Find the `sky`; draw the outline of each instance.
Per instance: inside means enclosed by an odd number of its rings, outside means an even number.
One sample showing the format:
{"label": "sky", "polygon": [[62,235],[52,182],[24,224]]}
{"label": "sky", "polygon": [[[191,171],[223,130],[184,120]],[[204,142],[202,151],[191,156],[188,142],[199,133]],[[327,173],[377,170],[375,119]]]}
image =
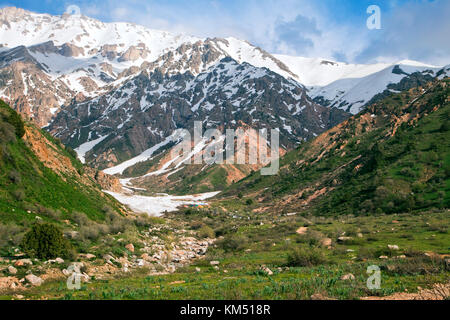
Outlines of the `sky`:
{"label": "sky", "polygon": [[[14,6],[41,13],[63,14],[70,5],[78,5],[82,14],[107,22],[133,22],[150,28],[188,34],[201,37],[226,37],[231,36],[249,41],[271,53],[310,57],[317,57],[352,63],[392,62],[407,59],[438,65],[450,64],[450,0],[188,0],[40,0],[0,0],[0,7]],[[372,14],[366,12],[370,5],[377,5],[380,9],[380,29],[369,29],[366,22]]]}

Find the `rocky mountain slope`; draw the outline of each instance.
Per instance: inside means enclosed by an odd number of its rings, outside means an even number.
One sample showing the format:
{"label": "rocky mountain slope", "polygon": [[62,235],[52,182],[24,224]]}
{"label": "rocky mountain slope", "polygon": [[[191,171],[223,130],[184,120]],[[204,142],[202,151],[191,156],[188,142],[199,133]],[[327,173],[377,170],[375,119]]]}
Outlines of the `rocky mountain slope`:
{"label": "rocky mountain slope", "polygon": [[[402,77],[378,74],[399,65],[405,66],[410,72],[422,71],[437,68],[412,61],[404,61],[394,64],[355,65],[320,59],[272,55],[247,42],[233,38],[219,39],[206,39],[149,29],[130,23],[105,23],[83,16],[38,14],[12,7],[0,9],[0,61],[3,83],[0,83],[0,97],[8,101],[25,115],[32,116],[39,125],[46,126],[62,105],[67,104],[75,97],[80,100],[86,97],[95,97],[120,85],[130,77],[136,76],[144,69],[152,70],[159,68],[163,74],[174,74],[190,72],[194,75],[204,72],[214,64],[226,57],[230,57],[240,63],[246,62],[256,67],[265,67],[287,78],[292,78],[304,85],[312,87],[312,96],[357,113],[361,106],[376,94],[385,90],[388,84],[400,81]],[[39,76],[29,77],[29,73],[36,74],[36,70],[19,73],[11,71],[17,69],[24,69],[14,64],[25,60],[31,63],[40,71]],[[32,91],[36,88],[47,88],[48,79],[54,83],[53,90],[42,90],[41,97]],[[31,107],[24,97],[28,96],[38,102]],[[377,81],[376,85],[370,85],[368,92],[366,82]],[[8,84],[14,83],[14,91]]]}
{"label": "rocky mountain slope", "polygon": [[367,109],[288,154],[281,161],[281,170],[277,176],[263,177],[257,172],[231,187],[223,194],[224,198],[241,193],[248,197],[256,199],[259,204],[255,212],[312,212],[329,215],[340,214],[351,214],[358,215],[378,212],[393,213],[428,209],[434,207],[447,209],[450,203],[449,175],[450,171],[449,152],[449,121],[450,117],[449,78],[443,80],[435,79],[421,86],[388,96],[371,105]]}
{"label": "rocky mountain slope", "polygon": [[[145,170],[141,164],[175,145],[177,129],[193,129],[193,121],[203,121],[205,128],[236,128],[247,126],[258,129],[280,128],[282,149],[289,150],[305,140],[311,139],[344,120],[352,113],[356,113],[373,100],[405,88],[405,82],[429,81],[440,69],[412,61],[404,61],[397,64],[352,65],[320,59],[311,59],[270,54],[248,42],[232,38],[205,39],[150,29],[130,23],[105,23],[83,16],[38,14],[16,8],[0,9],[0,95],[24,116],[50,131],[76,150],[81,160],[114,174],[128,170],[145,174],[165,166],[165,162]],[[256,168],[233,168],[236,178]],[[129,167],[126,161],[131,161],[131,166],[139,165],[138,170]]]}
{"label": "rocky mountain slope", "polygon": [[104,214],[103,208],[109,207],[118,212],[126,213],[121,205],[108,195],[104,194],[101,190],[106,189],[119,191],[121,187],[118,180],[96,170],[85,167],[75,158],[72,152],[67,149],[59,142],[30,123],[23,123],[19,115],[2,101],[0,101],[0,223],[8,222],[23,223],[27,221],[35,221],[37,215],[42,219],[52,219],[55,214],[67,217],[74,212],[83,212],[93,220],[101,218]]}
{"label": "rocky mountain slope", "polygon": [[280,128],[281,144],[285,149],[291,148],[301,141],[309,139],[347,118],[346,113],[336,109],[329,109],[313,103],[307,95],[304,87],[267,69],[255,67],[246,63],[241,64],[230,58],[226,58],[212,66],[205,72],[195,76],[190,73],[174,75],[163,74],[160,70],[144,70],[141,74],[127,82],[121,87],[97,98],[79,103],[72,104],[63,109],[47,129],[69,146],[77,147],[95,140],[97,144],[90,144],[91,150],[84,149],[86,161],[102,168],[107,168],[136,156],[165,141],[179,128],[193,130],[195,121],[203,122],[204,129],[215,128],[226,128],[235,129],[245,124],[258,129]]}
{"label": "rocky mountain slope", "polygon": [[[444,69],[441,67],[430,66],[410,61],[404,61],[386,67],[379,71],[363,76],[357,76],[350,74],[344,77],[324,86],[314,86],[309,88],[309,94],[316,102],[325,106],[334,107],[356,114],[361,111],[371,103],[373,98],[380,94],[388,92],[395,93],[415,86],[418,79],[420,84],[429,81],[433,78],[438,76],[439,72]],[[403,84],[410,82],[409,88]]]}
{"label": "rocky mountain slope", "polygon": [[[70,103],[73,98],[81,100],[87,97],[95,97],[118,86],[129,78],[138,74],[144,69],[152,70],[159,67],[163,73],[172,74],[190,72],[195,75],[205,71],[213,64],[226,57],[231,57],[240,62],[247,62],[258,67],[267,67],[287,77],[296,77],[284,64],[266,52],[245,42],[233,38],[223,39],[204,39],[155,30],[150,30],[140,26],[128,23],[112,23],[108,24],[83,16],[38,14],[12,7],[0,9],[0,80],[0,97],[7,101],[24,115],[31,117],[41,126],[47,125],[62,105]],[[31,70],[23,69],[24,61]],[[48,83],[53,83],[52,90],[48,90]],[[28,99],[35,101],[32,108]]]}

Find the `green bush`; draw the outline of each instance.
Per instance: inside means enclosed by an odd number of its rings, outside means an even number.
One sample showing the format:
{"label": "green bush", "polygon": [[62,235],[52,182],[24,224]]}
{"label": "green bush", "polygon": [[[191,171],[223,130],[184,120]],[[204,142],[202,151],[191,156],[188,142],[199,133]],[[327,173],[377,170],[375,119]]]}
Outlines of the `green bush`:
{"label": "green bush", "polygon": [[73,254],[73,249],[69,242],[65,239],[61,230],[52,224],[46,223],[42,224],[36,223],[28,233],[26,233],[22,241],[21,246],[25,253],[34,258],[45,259],[45,260],[59,257],[70,258]]}
{"label": "green bush", "polygon": [[15,133],[18,138],[22,138],[25,134],[24,123],[20,115],[14,110],[7,105],[4,101],[0,100],[0,120],[7,122],[13,126],[15,130]]}
{"label": "green bush", "polygon": [[306,248],[295,248],[288,254],[287,261],[287,265],[291,267],[310,267],[320,265],[326,263],[327,261],[326,257],[322,251],[318,249],[312,248],[304,249]]}
{"label": "green bush", "polygon": [[205,225],[206,226],[201,227],[198,232],[198,236],[201,238],[215,238],[215,233],[213,229]]}
{"label": "green bush", "polygon": [[218,242],[217,241],[218,248],[219,247],[226,251],[237,251],[242,250],[245,245],[246,243],[247,245],[248,240],[245,236],[241,235],[235,235],[237,234],[227,236],[222,240]]}

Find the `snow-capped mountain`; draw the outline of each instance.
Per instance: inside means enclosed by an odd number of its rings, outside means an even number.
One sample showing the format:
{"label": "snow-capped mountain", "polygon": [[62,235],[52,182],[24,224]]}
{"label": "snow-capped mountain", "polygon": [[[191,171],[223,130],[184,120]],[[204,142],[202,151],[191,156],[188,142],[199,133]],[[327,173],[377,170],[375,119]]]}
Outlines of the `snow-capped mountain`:
{"label": "snow-capped mountain", "polygon": [[0,97],[41,126],[45,126],[79,151],[83,160],[100,167],[108,167],[127,160],[165,141],[179,128],[191,128],[194,120],[204,121],[207,127],[218,126],[237,127],[243,124],[261,128],[280,128],[283,145],[288,148],[305,139],[309,139],[347,118],[350,112],[356,113],[370,101],[388,90],[394,90],[405,79],[418,72],[424,77],[436,76],[441,68],[409,61],[393,64],[354,65],[318,59],[272,55],[246,41],[230,38],[218,38],[206,39],[150,29],[130,23],[106,23],[84,16],[39,14],[15,8],[2,8],[0,12]]}
{"label": "snow-capped mountain", "polygon": [[[138,25],[127,23],[105,23],[83,16],[38,14],[15,8],[0,9],[0,78],[4,80],[0,85],[0,96],[24,114],[33,118],[42,126],[47,125],[63,104],[67,104],[75,97],[80,100],[101,95],[136,75],[143,69],[160,68],[172,74],[190,72],[195,75],[205,71],[213,64],[228,56],[239,62],[246,62],[258,67],[266,67],[286,77],[296,77],[285,65],[268,53],[246,42],[232,38],[222,39],[202,39],[190,36],[149,29]],[[61,87],[62,92],[48,92],[39,100],[30,94],[29,88],[40,88],[42,82],[54,82],[56,87]],[[27,77],[28,72],[20,73],[14,71],[25,69],[33,69],[34,78]],[[33,106],[23,99],[24,95],[35,99]],[[10,83],[18,84],[12,89],[7,87]]]}
{"label": "snow-capped mountain", "polygon": [[260,129],[280,128],[281,142],[284,148],[288,148],[303,140],[309,139],[347,118],[348,114],[337,109],[327,108],[316,104],[307,96],[305,87],[291,79],[287,79],[265,68],[258,68],[247,63],[239,63],[228,56],[216,63],[204,72],[196,76],[190,73],[178,74],[162,73],[160,69],[143,70],[141,74],[126,82],[120,87],[102,96],[81,102],[76,102],[64,108],[48,128],[51,132],[68,144],[75,147],[94,141],[89,150],[84,150],[84,156],[87,161],[101,167],[110,166],[126,160],[163,141],[179,128],[194,129],[194,121],[202,121],[205,128],[236,128],[245,125]]}
{"label": "snow-capped mountain", "polygon": [[339,62],[330,61],[325,59],[294,57],[282,55],[273,55],[279,60],[283,62],[300,80],[302,84],[308,87],[310,96],[317,102],[323,105],[336,107],[355,114],[361,111],[366,104],[375,96],[385,91],[391,86],[399,83],[405,78],[412,74],[419,72],[425,75],[436,76],[442,67],[424,64],[416,61],[405,60],[394,63],[360,64],[350,64]]}

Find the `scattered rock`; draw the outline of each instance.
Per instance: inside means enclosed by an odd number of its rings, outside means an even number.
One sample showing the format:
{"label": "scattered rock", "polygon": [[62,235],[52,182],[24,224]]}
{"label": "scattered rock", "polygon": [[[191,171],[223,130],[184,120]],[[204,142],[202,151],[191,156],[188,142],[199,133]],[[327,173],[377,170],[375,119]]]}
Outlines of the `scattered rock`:
{"label": "scattered rock", "polygon": [[195,270],[198,274],[199,273],[201,272],[201,269],[198,267],[196,267]]}
{"label": "scattered rock", "polygon": [[14,266],[23,267],[21,266],[31,265],[33,264],[31,260],[29,259],[19,259],[21,260],[17,260],[14,264]]}
{"label": "scattered rock", "polygon": [[96,256],[92,254],[88,253],[89,254],[79,254],[79,258],[88,260],[92,260],[96,258]]}
{"label": "scattered rock", "polygon": [[133,252],[135,251],[134,245],[130,243],[131,244],[126,245],[125,247],[128,251]]}
{"label": "scattered rock", "polygon": [[210,264],[212,266],[216,266],[220,265],[220,262],[218,261],[211,261]]}
{"label": "scattered rock", "polygon": [[331,247],[332,245],[332,239],[330,238],[325,238],[321,240],[321,245],[325,247]]}
{"label": "scattered rock", "polygon": [[33,286],[40,286],[43,282],[43,280],[39,277],[36,276],[32,274],[30,274],[25,277],[26,281],[30,283]]}
{"label": "scattered rock", "polygon": [[12,275],[18,274],[17,273],[17,269],[15,267],[11,266],[8,267],[8,272]]}
{"label": "scattered rock", "polygon": [[388,256],[380,256],[379,259],[388,259]]}
{"label": "scattered rock", "polygon": [[351,280],[355,280],[355,276],[353,274],[349,273],[350,274],[343,275],[341,278],[341,280],[346,281]]}
{"label": "scattered rock", "polygon": [[399,250],[399,246],[397,245],[388,245],[388,248],[391,250]]}
{"label": "scattered rock", "polygon": [[363,234],[362,233],[358,233],[357,236],[359,238],[363,238]]}
{"label": "scattered rock", "polygon": [[273,274],[273,272],[267,267],[263,265],[262,267],[261,265],[261,270],[269,276],[272,276]]}
{"label": "scattered rock", "polygon": [[344,242],[353,240],[353,239],[352,237],[348,237],[342,236],[337,239],[338,241],[338,242],[342,243]]}
{"label": "scattered rock", "polygon": [[300,227],[296,232],[297,234],[302,235],[306,234],[308,231],[308,227]]}

